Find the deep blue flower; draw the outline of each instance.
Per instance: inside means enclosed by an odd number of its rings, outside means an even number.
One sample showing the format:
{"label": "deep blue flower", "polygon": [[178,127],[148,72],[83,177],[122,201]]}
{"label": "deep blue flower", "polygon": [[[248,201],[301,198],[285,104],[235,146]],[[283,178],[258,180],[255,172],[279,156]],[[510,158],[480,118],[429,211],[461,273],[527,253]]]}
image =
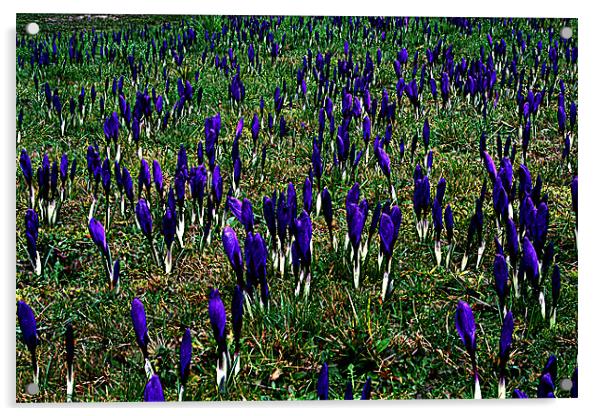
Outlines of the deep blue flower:
{"label": "deep blue flower", "polygon": [[192,355],[192,342],[190,329],[186,328],[180,344],[179,372],[180,378],[180,382],[182,385],[186,384],[187,379],[190,373],[190,367]]}
{"label": "deep blue flower", "polygon": [[103,225],[99,221],[92,217],[89,222],[89,231],[92,239],[105,256],[108,256],[109,252],[109,248],[106,240],[105,231]]}
{"label": "deep blue flower", "polygon": [[448,242],[450,245],[453,239],[454,222],[452,209],[450,205],[448,203],[445,210],[444,217]]}
{"label": "deep blue flower", "polygon": [[161,402],[165,401],[163,390],[159,376],[157,374],[153,374],[147,383],[144,390],[144,402]]}
{"label": "deep blue flower", "polygon": [[152,166],[153,176],[153,181],[155,185],[156,190],[160,197],[163,198],[163,176],[160,164],[157,160],[153,160]]}
{"label": "deep blue flower", "polygon": [[515,389],[512,394],[513,399],[514,398],[521,399],[526,399],[529,397],[524,392],[518,389]]}
{"label": "deep blue flower", "polygon": [[151,213],[149,209],[147,201],[141,197],[138,202],[135,209],[138,222],[143,233],[147,238],[152,239],[152,233],[153,223]]}
{"label": "deep blue flower", "polygon": [[514,329],[514,322],[512,312],[508,311],[505,316],[503,322],[500,338],[500,342],[499,344],[500,348],[499,352],[500,364],[501,368],[503,369],[509,358],[511,345],[512,345],[512,337]]}
{"label": "deep blue flower", "polygon": [[318,398],[321,400],[328,400],[329,380],[329,375],[328,366],[326,362],[325,362],[322,367],[318,376],[317,389]]}
{"label": "deep blue flower", "polygon": [[211,289],[209,297],[209,316],[214,336],[219,348],[220,353],[224,353],[226,350],[225,326],[226,328],[226,312],[218,290],[216,289]]}
{"label": "deep blue flower", "polygon": [[32,209],[27,209],[25,216],[25,226],[27,246],[28,253],[31,260],[35,263],[38,256],[37,251],[37,245],[39,225],[39,219],[37,213]]}
{"label": "deep blue flower", "polygon": [[33,177],[31,161],[26,149],[22,149],[20,156],[20,166],[24,176],[26,182],[28,186],[31,186]]}
{"label": "deep blue flower", "polygon": [[23,341],[33,355],[35,355],[35,351],[38,341],[36,321],[33,311],[29,305],[23,301],[18,301],[17,306],[17,314],[22,336]]}
{"label": "deep blue flower", "polygon": [[455,322],[457,331],[465,346],[474,364],[476,349],[476,328],[473,313],[471,307],[464,301],[460,300],[458,303]]}
{"label": "deep blue flower", "polygon": [[243,276],[244,270],[242,254],[238,240],[235,232],[230,226],[225,226],[222,235],[222,241],[224,250],[231,265],[235,272],[238,285],[244,288],[244,283]]}
{"label": "deep blue flower", "polygon": [[371,386],[371,378],[367,377],[366,381],[363,387],[361,395],[360,400],[370,400],[372,387]]}
{"label": "deep blue flower", "polygon": [[148,344],[150,340],[148,335],[148,331],[147,327],[145,310],[143,305],[139,298],[133,298],[131,305],[131,317],[136,338],[136,342],[137,342],[145,357],[146,358],[148,354],[147,349]]}
{"label": "deep blue flower", "polygon": [[168,206],[163,217],[162,222],[161,232],[164,237],[165,244],[168,250],[172,248],[171,247],[175,238],[177,222],[176,213]]}

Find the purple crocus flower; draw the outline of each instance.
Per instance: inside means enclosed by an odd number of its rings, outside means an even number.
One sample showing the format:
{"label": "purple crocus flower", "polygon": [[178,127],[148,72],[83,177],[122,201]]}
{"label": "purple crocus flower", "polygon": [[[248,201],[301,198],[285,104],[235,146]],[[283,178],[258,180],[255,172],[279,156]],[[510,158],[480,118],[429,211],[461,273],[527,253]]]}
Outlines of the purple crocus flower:
{"label": "purple crocus flower", "polygon": [[383,212],[380,217],[379,233],[381,244],[381,251],[387,261],[392,255],[393,247],[393,243],[394,227],[393,222],[391,218],[387,213]]}
{"label": "purple crocus flower", "polygon": [[322,191],[322,195],[323,211],[326,224],[328,228],[331,242],[335,251],[336,251],[335,241],[333,231],[333,214],[332,201],[330,193],[326,186]]}
{"label": "purple crocus flower", "polygon": [[113,289],[118,292],[119,288],[120,265],[120,260],[118,259],[117,258],[113,264],[113,266],[110,277],[112,278],[111,280],[110,289]]}
{"label": "purple crocus flower", "polygon": [[491,157],[486,150],[483,153],[483,159],[485,168],[487,172],[492,183],[493,184],[494,183],[497,176],[497,170],[493,161]]}
{"label": "purple crocus flower", "polygon": [[188,177],[188,160],[185,146],[182,144],[179,149],[177,159],[177,164],[176,171],[183,171],[184,175],[184,177],[187,181]]}
{"label": "purple crocus flower", "polygon": [[143,198],[140,198],[136,206],[136,216],[141,229],[143,233],[147,238],[152,239],[152,227],[153,225],[151,213],[149,209],[147,201]]}
{"label": "purple crocus flower", "polygon": [[[348,229],[349,239],[353,248],[356,252],[359,248],[362,232],[366,221],[367,201],[364,205],[365,199],[362,204],[351,203],[348,207],[347,211]],[[365,205],[366,209],[362,209]]]}
{"label": "purple crocus flower", "polygon": [[468,303],[460,300],[457,307],[455,323],[456,323],[456,329],[466,348],[470,356],[472,361],[474,361],[476,352],[476,329],[475,322],[472,310]]}
{"label": "purple crocus flower", "polygon": [[521,399],[526,399],[529,397],[524,392],[518,389],[515,389],[512,394],[513,399],[514,398]]}
{"label": "purple crocus flower", "polygon": [[106,240],[105,231],[103,225],[97,220],[95,218],[91,218],[89,222],[89,231],[93,241],[105,256],[108,258],[109,254],[109,248]]}
{"label": "purple crocus flower", "polygon": [[28,304],[21,300],[17,304],[17,315],[22,336],[23,341],[30,351],[31,357],[31,361],[33,372],[33,381],[36,385],[38,383],[39,369],[36,356],[36,347],[38,343],[37,326],[34,312]]}
{"label": "purple crocus flower", "polygon": [[505,364],[508,360],[510,354],[510,350],[512,342],[512,336],[514,328],[514,324],[512,312],[508,311],[503,321],[502,329],[500,339],[500,350],[499,355],[501,363]]}
{"label": "purple crocus flower", "polygon": [[269,291],[266,278],[267,274],[267,252],[265,242],[259,233],[253,234],[251,231],[247,233],[244,246],[246,267],[247,271],[247,288],[250,294],[253,288],[259,284],[261,287],[261,300],[263,305],[267,305],[269,295]]}
{"label": "purple crocus flower", "polygon": [[38,341],[36,321],[34,313],[30,306],[25,301],[18,301],[17,306],[17,314],[23,341],[31,353],[35,364],[35,351]]}
{"label": "purple crocus flower", "polygon": [[275,210],[274,203],[272,199],[264,195],[263,202],[263,212],[267,227],[273,241],[275,242],[276,234],[276,223]]}
{"label": "purple crocus flower", "polygon": [[144,392],[144,402],[161,402],[165,401],[163,390],[159,376],[157,374],[153,374],[148,381],[145,387]]}
{"label": "purple crocus flower", "polygon": [[225,252],[231,265],[234,270],[237,280],[237,284],[242,287],[244,287],[244,282],[243,278],[244,268],[242,255],[239,243],[235,232],[230,226],[225,226],[222,235],[222,241]]}
{"label": "purple crocus flower", "polygon": [[242,203],[241,210],[241,216],[240,220],[244,227],[247,233],[252,232],[254,227],[254,216],[251,202],[246,198],[244,198]]}
{"label": "purple crocus flower", "polygon": [[124,191],[126,196],[130,202],[130,204],[133,204],[134,198],[133,183],[131,175],[129,171],[126,167],[122,167],[122,176]]}
{"label": "purple crocus flower", "polygon": [[563,104],[558,108],[557,115],[558,125],[560,134],[563,135],[566,127],[566,112]]}
{"label": "purple crocus flower", "polygon": [[69,163],[69,161],[67,156],[64,152],[61,157],[59,170],[61,182],[63,189],[64,189],[67,179]]}
{"label": "purple crocus flower", "polygon": [[367,218],[368,206],[366,199],[363,200],[359,205],[353,202],[349,203],[350,198],[348,193],[347,204],[347,213],[348,235],[352,248],[352,258],[354,261],[354,285],[356,289],[359,287],[360,269],[360,253],[359,251],[361,239],[361,235]]}
{"label": "purple crocus flower", "polygon": [[310,212],[311,212],[312,204],[312,182],[310,178],[311,177],[307,177],[304,183],[303,190],[303,204],[305,211]]}
{"label": "purple crocus flower", "polygon": [[495,281],[495,287],[499,300],[500,305],[500,309],[504,315],[505,313],[505,301],[508,294],[508,269],[507,265],[506,260],[503,254],[496,254],[494,259],[493,268],[493,273]]}
{"label": "purple crocus flower", "polygon": [[38,275],[41,273],[41,264],[40,259],[37,248],[38,233],[39,227],[39,219],[37,213],[31,208],[27,210],[25,216],[25,226],[27,246],[28,253],[33,267]]}
{"label": "purple crocus flower", "polygon": [[190,373],[190,369],[192,354],[192,342],[190,329],[186,328],[180,344],[179,367],[179,372],[181,387],[181,391],[186,383],[188,377]]}
{"label": "purple crocus flower", "polygon": [[422,133],[423,135],[423,144],[424,142],[425,151],[429,149],[430,139],[430,127],[429,123],[428,118],[424,121]]}
{"label": "purple crocus flower", "polygon": [[219,165],[215,165],[212,174],[212,192],[214,207],[217,211],[221,202],[223,191],[223,180],[221,174],[221,170]]}
{"label": "purple crocus flower", "polygon": [[480,386],[476,364],[476,326],[472,310],[468,303],[460,300],[457,307],[455,321],[456,325],[456,329],[465,346],[470,357],[474,375],[475,383],[475,391],[474,398],[481,398]]}
{"label": "purple crocus flower", "polygon": [[107,146],[109,146],[112,140],[117,143],[119,131],[120,124],[118,115],[115,111],[104,121],[103,129],[107,143]]}
{"label": "purple crocus flower", "polygon": [[209,317],[214,336],[219,348],[220,354],[226,352],[226,339],[225,335],[226,319],[226,312],[218,290],[216,289],[211,289],[209,296]]}
{"label": "purple crocus flower", "polygon": [[294,226],[295,244],[297,245],[298,253],[301,260],[302,273],[300,275],[300,279],[296,288],[295,294],[299,295],[303,280],[305,280],[304,293],[305,297],[307,298],[309,294],[311,279],[311,258],[312,254],[311,250],[312,232],[312,225],[311,220],[307,211],[303,210],[298,219],[294,221]]}
{"label": "purple crocus flower", "polygon": [[363,387],[361,395],[360,400],[370,400],[371,396],[372,387],[371,384],[371,378],[367,377],[366,381]]}
{"label": "purple crocus flower", "polygon": [[101,168],[101,182],[106,195],[107,199],[108,200],[110,195],[111,173],[111,167],[108,158],[105,158]]}
{"label": "purple crocus flower", "polygon": [[148,164],[145,159],[141,159],[139,174],[138,179],[138,198],[140,198],[143,188],[146,188],[147,198],[150,198],[151,178],[150,169]]}
{"label": "purple crocus flower", "polygon": [[575,103],[576,102],[572,101],[569,108],[569,113],[570,127],[571,131],[574,131],[574,127],[576,123],[577,112],[577,108]]}
{"label": "purple crocus flower", "polygon": [[539,287],[539,269],[538,258],[534,247],[529,238],[525,236],[523,240],[523,255],[521,261],[521,268],[522,272],[529,280],[538,291]]}
{"label": "purple crocus flower", "polygon": [[319,400],[328,400],[329,380],[328,364],[325,362],[322,367],[319,374],[318,378],[317,387],[317,393]]}
{"label": "purple crocus flower", "polygon": [[498,387],[498,398],[505,398],[506,386],[505,378],[506,368],[506,364],[509,358],[512,341],[512,337],[514,329],[514,322],[512,312],[508,311],[504,318],[500,337],[499,348],[499,363],[500,373]]}
{"label": "purple crocus flower", "polygon": [[168,206],[163,217],[161,227],[161,232],[164,238],[166,249],[166,271],[168,274],[171,270],[171,251],[174,239],[175,239],[177,223],[176,213]]}
{"label": "purple crocus flower", "polygon": [[346,387],[344,395],[344,400],[352,400],[354,399],[353,394],[353,387],[351,381],[348,381],[346,385]]}
{"label": "purple crocus flower", "polygon": [[146,320],[146,316],[144,306],[140,299],[136,297],[132,300],[131,307],[131,317],[136,338],[137,343],[143,353],[145,360],[148,356],[148,351],[147,347],[150,340],[149,338]]}
{"label": "purple crocus flower", "polygon": [[23,175],[28,186],[32,186],[32,178],[33,178],[31,161],[26,149],[22,149],[20,156],[20,165]]}
{"label": "purple crocus flower", "polygon": [[453,212],[451,207],[449,203],[445,208],[444,218],[448,243],[451,244],[453,240],[454,222],[453,216]]}
{"label": "purple crocus flower", "polygon": [[550,373],[543,373],[540,379],[537,391],[537,398],[556,398],[554,393],[555,387],[554,382]]}
{"label": "purple crocus flower", "polygon": [[175,194],[177,198],[178,205],[180,209],[180,214],[183,209],[184,204],[185,200],[187,179],[186,178],[186,170],[182,169],[177,169],[174,180]]}
{"label": "purple crocus flower", "polygon": [[160,164],[157,160],[153,160],[152,167],[153,177],[153,181],[155,185],[156,190],[159,195],[161,200],[163,200],[163,186],[164,188],[163,180],[163,176]]}

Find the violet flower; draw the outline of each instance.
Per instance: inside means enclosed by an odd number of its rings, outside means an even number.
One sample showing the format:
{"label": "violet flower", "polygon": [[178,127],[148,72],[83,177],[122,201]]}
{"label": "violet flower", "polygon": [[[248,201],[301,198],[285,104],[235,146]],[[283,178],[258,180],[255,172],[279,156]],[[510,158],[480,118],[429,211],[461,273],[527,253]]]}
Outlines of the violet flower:
{"label": "violet flower", "polygon": [[226,335],[225,331],[226,323],[226,312],[218,290],[216,289],[211,289],[209,296],[209,317],[214,337],[218,346],[218,352],[219,356],[217,364],[216,379],[218,387],[221,391],[225,389],[227,377],[229,372],[230,363],[230,359],[226,343]]}
{"label": "violet flower", "polygon": [[156,374],[152,374],[149,379],[145,387],[144,392],[144,402],[161,402],[165,401],[163,390],[159,376]]}
{"label": "violet flower", "polygon": [[245,283],[243,278],[244,268],[242,254],[236,233],[231,227],[227,226],[223,228],[222,241],[225,253],[236,275],[237,283],[241,288],[245,287]]}
{"label": "violet flower", "polygon": [[504,399],[506,395],[506,367],[510,354],[510,350],[512,343],[512,337],[514,329],[514,324],[512,312],[508,311],[504,318],[501,332],[499,346],[500,344],[499,357],[499,369],[498,398]]}
{"label": "violet flower", "polygon": [[186,328],[183,336],[181,341],[179,355],[179,379],[180,383],[179,396],[179,401],[183,400],[185,390],[185,386],[190,373],[191,360],[192,356],[192,342],[190,329]]}
{"label": "violet flower", "polygon": [[39,219],[37,214],[32,208],[26,210],[25,219],[25,236],[26,238],[28,255],[34,271],[36,275],[40,276],[42,271],[42,266],[38,248],[38,241]]}
{"label": "violet flower", "polygon": [[325,362],[322,367],[319,374],[317,384],[317,393],[319,400],[328,400],[329,380],[329,375],[328,366],[326,362]]}
{"label": "violet flower", "polygon": [[464,301],[460,300],[458,303],[455,321],[456,325],[456,329],[469,354],[473,371],[475,384],[474,399],[480,399],[481,395],[478,372],[476,364],[476,325],[471,307]]}
{"label": "violet flower", "polygon": [[18,301],[17,306],[17,315],[22,336],[23,341],[30,352],[31,356],[31,361],[33,372],[33,383],[38,385],[39,379],[39,367],[37,363],[36,350],[38,343],[37,325],[34,313],[30,306],[23,301]]}

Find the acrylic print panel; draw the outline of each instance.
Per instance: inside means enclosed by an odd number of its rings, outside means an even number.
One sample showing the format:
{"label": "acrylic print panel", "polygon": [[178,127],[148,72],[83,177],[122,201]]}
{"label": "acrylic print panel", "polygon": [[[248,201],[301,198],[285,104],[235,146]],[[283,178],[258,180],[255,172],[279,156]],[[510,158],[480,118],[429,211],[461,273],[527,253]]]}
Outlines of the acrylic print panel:
{"label": "acrylic print panel", "polygon": [[577,19],[217,16],[17,15],[16,80],[16,394],[16,402],[73,402],[151,401],[577,397]]}

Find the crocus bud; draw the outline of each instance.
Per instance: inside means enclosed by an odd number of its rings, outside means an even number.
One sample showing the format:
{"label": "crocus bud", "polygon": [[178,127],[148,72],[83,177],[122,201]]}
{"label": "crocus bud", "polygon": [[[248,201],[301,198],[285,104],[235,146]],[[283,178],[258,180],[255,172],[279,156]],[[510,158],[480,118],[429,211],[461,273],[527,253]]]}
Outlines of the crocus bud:
{"label": "crocus bud", "polygon": [[325,362],[322,367],[319,374],[318,378],[317,387],[317,392],[319,400],[328,400],[329,378],[328,366],[326,362]]}
{"label": "crocus bud", "polygon": [[147,346],[148,346],[149,338],[147,327],[145,310],[143,305],[139,298],[133,298],[131,305],[131,317],[136,338],[136,342],[142,351],[145,358],[146,359],[148,355]]}
{"label": "crocus bud", "polygon": [[370,400],[372,387],[371,386],[371,378],[367,377],[366,381],[362,390],[362,394],[361,395],[360,400]]}
{"label": "crocus bud", "polygon": [[188,377],[190,373],[190,368],[192,353],[192,342],[190,329],[186,328],[183,336],[181,341],[180,348],[179,371],[180,381],[181,385],[185,385]]}
{"label": "crocus bud", "polygon": [[136,206],[136,215],[142,231],[145,236],[150,239],[152,238],[152,218],[151,213],[149,209],[147,201],[142,197],[138,202]]}
{"label": "crocus bud", "polygon": [[163,390],[159,376],[157,374],[153,374],[148,381],[144,390],[144,402],[161,402],[165,401]]}
{"label": "crocus bud", "polygon": [[472,360],[474,361],[476,350],[476,328],[473,313],[471,307],[464,301],[460,300],[457,307],[455,323],[456,323],[456,329]]}
{"label": "crocus bud", "polygon": [[92,217],[89,222],[89,229],[91,237],[94,242],[105,256],[108,256],[109,252],[109,248],[106,240],[105,231],[103,225],[99,221]]}
{"label": "crocus bud", "polygon": [[243,273],[244,271],[243,260],[240,246],[235,232],[230,226],[225,226],[222,235],[222,241],[224,250],[231,265],[236,274],[237,282],[241,287],[244,287]]}
{"label": "crocus bud", "polygon": [[33,311],[29,305],[23,301],[18,301],[17,306],[17,314],[23,341],[33,355],[35,351],[38,341],[35,315],[34,315]]}
{"label": "crocus bud", "polygon": [[226,312],[218,290],[216,289],[211,289],[209,297],[209,315],[214,337],[221,353],[226,351],[226,340],[225,336],[226,318]]}
{"label": "crocus bud", "polygon": [[26,149],[22,149],[20,156],[20,165],[23,175],[28,186],[31,186],[33,177],[31,161]]}

